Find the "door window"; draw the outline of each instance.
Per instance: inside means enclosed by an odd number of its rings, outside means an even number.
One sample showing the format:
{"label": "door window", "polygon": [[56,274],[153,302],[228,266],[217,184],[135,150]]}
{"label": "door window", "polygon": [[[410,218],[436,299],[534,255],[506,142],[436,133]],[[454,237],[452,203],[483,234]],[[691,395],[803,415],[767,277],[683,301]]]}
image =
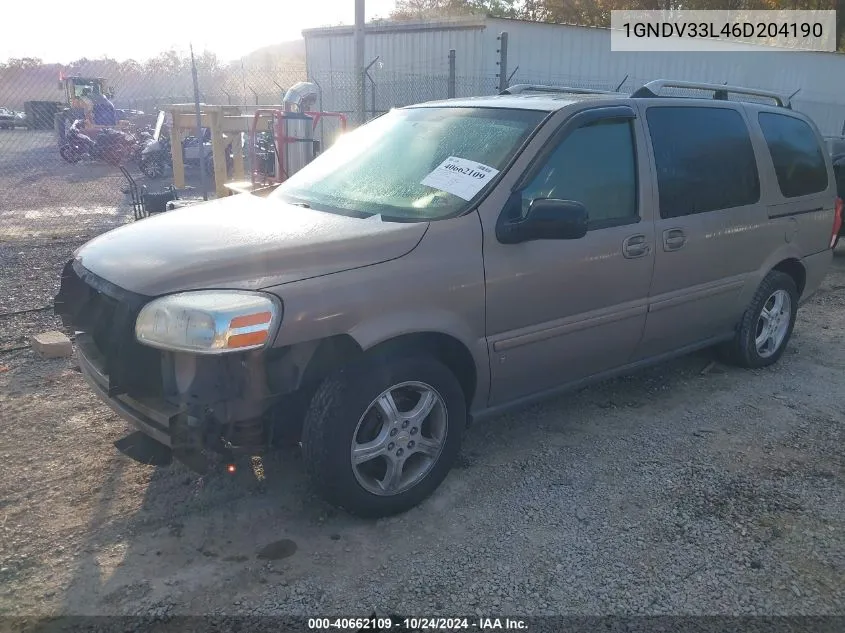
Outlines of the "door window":
{"label": "door window", "polygon": [[756,203],[760,196],[760,185],[754,152],[746,123],[738,111],[724,108],[655,106],[648,109],[647,116],[657,173],[660,213],[661,218],[671,218],[737,207]]}
{"label": "door window", "polygon": [[523,217],[534,199],[548,198],[577,201],[585,205],[588,213],[590,229],[632,223],[638,221],[637,204],[637,177],[632,124],[630,120],[607,119],[578,127],[560,143],[528,186],[522,191],[522,211]]}

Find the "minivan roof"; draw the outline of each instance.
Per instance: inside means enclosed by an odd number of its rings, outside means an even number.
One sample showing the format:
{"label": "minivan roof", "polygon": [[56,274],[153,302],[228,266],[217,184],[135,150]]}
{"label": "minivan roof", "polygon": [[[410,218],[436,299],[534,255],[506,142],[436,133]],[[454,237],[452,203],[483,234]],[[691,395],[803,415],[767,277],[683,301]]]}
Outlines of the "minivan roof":
{"label": "minivan roof", "polygon": [[577,102],[592,100],[622,99],[631,97],[625,93],[589,94],[554,93],[538,93],[527,93],[461,98],[427,102],[408,107],[475,107],[523,109],[546,111],[554,111]]}
{"label": "minivan roof", "polygon": [[[577,102],[603,100],[644,99],[650,102],[658,100],[666,105],[674,101],[688,103],[692,100],[715,105],[715,102],[745,103],[765,110],[791,111],[790,97],[785,97],[772,91],[735,86],[668,80],[661,79],[649,82],[632,93],[623,93],[597,90],[591,93],[588,89],[524,84],[518,84],[497,95],[441,100],[417,104],[408,107],[472,107],[525,109],[545,111],[555,111]],[[694,96],[666,94],[658,94],[666,87],[714,92],[714,97],[710,99]],[[728,99],[730,93],[754,97],[750,99]],[[772,105],[759,102],[759,98],[775,101]]]}
{"label": "minivan roof", "polygon": [[[432,101],[406,106],[408,108],[433,107],[455,107],[521,109],[552,112],[578,102],[593,101],[610,101],[633,100],[630,94],[621,93],[574,94],[564,93],[524,93],[512,95],[501,95],[460,98]],[[784,114],[799,115],[797,111],[767,104],[734,100],[718,100],[677,96],[648,97],[637,98],[636,101],[644,101],[651,104],[672,105],[696,103],[704,106],[724,104],[742,104],[756,107],[757,109],[776,112]]]}

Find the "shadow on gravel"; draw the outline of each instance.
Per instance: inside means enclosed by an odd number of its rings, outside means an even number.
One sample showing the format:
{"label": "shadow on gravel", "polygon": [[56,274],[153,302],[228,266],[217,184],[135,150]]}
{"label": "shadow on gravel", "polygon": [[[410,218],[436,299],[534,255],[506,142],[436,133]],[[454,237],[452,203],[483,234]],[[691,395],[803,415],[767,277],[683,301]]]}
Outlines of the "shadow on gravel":
{"label": "shadow on gravel", "polygon": [[123,454],[136,462],[144,465],[159,466],[167,466],[173,463],[172,452],[165,446],[155,441],[139,431],[137,431],[114,442],[115,448]]}
{"label": "shadow on gravel", "polygon": [[[177,462],[165,467],[169,451],[156,450],[133,434],[115,442],[115,446],[134,461],[121,460],[97,494],[99,502],[85,530],[87,540],[68,580],[60,613],[87,615],[169,614],[178,604],[181,613],[207,614],[208,589],[243,578],[245,583],[234,592],[265,582],[268,575],[275,582],[293,581],[310,562],[307,553],[298,551],[304,535],[331,543],[330,533],[363,522],[343,515],[329,527],[327,519],[336,516],[336,511],[310,496],[297,453],[290,450],[274,453],[262,462],[264,480],[257,479],[249,460],[239,462],[236,473],[230,475],[222,465],[204,477],[196,475]],[[135,513],[119,515],[111,507],[113,500],[132,493],[126,489],[126,480],[136,478],[140,469],[154,469]],[[211,592],[218,602],[227,598]],[[199,603],[193,603],[192,596],[198,595]]]}
{"label": "shadow on gravel", "polygon": [[[314,496],[307,483],[298,449],[282,449],[266,457],[257,470],[249,460],[239,461],[236,473],[228,474],[222,463],[206,477],[195,475],[177,462],[165,467],[142,466],[122,459],[99,492],[98,510],[90,517],[84,556],[77,562],[64,597],[63,613],[132,615],[139,614],[209,613],[245,593],[261,594],[267,584],[286,596],[290,586],[316,576],[332,575],[334,569],[369,569],[383,552],[378,536],[404,529],[391,522],[361,520],[331,507]],[[649,392],[654,407],[670,397],[674,386],[698,376],[713,355],[703,351],[664,366],[596,386],[486,423],[483,428],[469,430],[465,455],[455,472],[471,472],[474,466],[494,467],[522,458],[514,452],[518,436],[537,431],[532,422],[537,411],[568,407],[583,409],[585,405],[628,407]],[[121,480],[138,478],[144,471],[151,476],[135,513],[110,516],[111,499],[132,493],[121,489]],[[134,433],[116,442],[118,448],[146,464],[157,464],[163,453],[154,451]],[[462,502],[459,483],[456,492],[443,491],[418,511],[449,517]],[[577,436],[581,422],[564,415],[560,423],[566,429],[545,429]],[[488,447],[482,458],[475,445],[481,443]],[[489,444],[483,437],[497,436],[500,440]],[[120,552],[109,561],[108,551]]]}
{"label": "shadow on gravel", "polygon": [[102,547],[112,545],[100,537],[103,525],[109,522],[111,500],[120,495],[120,488],[122,477],[129,464],[124,461],[118,461],[113,471],[108,474],[99,490],[92,493],[97,495],[99,501],[89,519],[86,531],[88,538],[82,549],[82,554],[74,563],[70,578],[64,597],[64,607],[59,610],[60,613],[77,613],[81,605],[95,605],[90,597],[97,595],[102,574],[98,554]]}

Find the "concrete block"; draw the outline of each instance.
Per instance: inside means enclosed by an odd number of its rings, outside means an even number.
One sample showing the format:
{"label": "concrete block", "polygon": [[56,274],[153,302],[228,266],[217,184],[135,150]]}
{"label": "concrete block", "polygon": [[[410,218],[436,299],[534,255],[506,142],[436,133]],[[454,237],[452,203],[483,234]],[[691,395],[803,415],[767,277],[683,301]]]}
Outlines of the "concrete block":
{"label": "concrete block", "polygon": [[69,338],[63,333],[56,331],[48,331],[32,336],[30,339],[31,346],[38,356],[45,359],[70,357],[73,352],[72,344]]}

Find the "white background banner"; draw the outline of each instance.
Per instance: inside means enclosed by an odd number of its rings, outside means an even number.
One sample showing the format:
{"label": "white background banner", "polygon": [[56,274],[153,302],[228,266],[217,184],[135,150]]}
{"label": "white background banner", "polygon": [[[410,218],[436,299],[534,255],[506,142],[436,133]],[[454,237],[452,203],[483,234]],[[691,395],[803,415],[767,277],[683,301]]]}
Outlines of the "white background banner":
{"label": "white background banner", "polygon": [[774,47],[814,51],[836,51],[836,12],[831,10],[796,11],[788,10],[763,11],[753,10],[740,10],[686,11],[682,10],[648,11],[621,10],[611,12],[611,51],[766,51]]}

